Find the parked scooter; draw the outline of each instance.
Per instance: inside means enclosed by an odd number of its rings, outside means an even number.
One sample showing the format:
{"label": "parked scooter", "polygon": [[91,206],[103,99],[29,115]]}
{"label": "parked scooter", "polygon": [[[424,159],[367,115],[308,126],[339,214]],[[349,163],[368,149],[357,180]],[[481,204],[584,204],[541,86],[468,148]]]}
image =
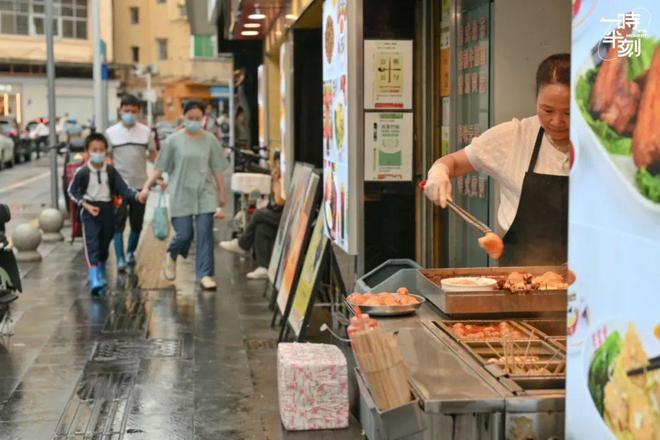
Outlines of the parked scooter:
{"label": "parked scooter", "polygon": [[11,316],[11,304],[18,298],[17,293],[22,291],[20,276],[11,241],[5,236],[5,224],[9,222],[11,218],[11,213],[9,207],[4,204],[0,204],[0,335],[9,335],[13,334],[13,320]]}

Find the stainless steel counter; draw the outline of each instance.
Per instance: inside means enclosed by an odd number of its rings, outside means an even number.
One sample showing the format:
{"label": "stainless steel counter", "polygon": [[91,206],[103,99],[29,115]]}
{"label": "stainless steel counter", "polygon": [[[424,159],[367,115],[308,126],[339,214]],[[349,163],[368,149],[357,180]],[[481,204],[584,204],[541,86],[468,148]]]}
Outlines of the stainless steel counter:
{"label": "stainless steel counter", "polygon": [[516,426],[524,419],[532,425],[539,438],[563,438],[564,390],[546,391],[527,391],[513,392],[492,376],[455,341],[433,325],[432,321],[446,318],[433,306],[426,303],[413,315],[395,318],[378,318],[381,328],[398,333],[402,353],[410,374],[413,390],[419,399],[425,414],[427,429],[423,439],[447,438],[452,439],[476,438],[483,439],[515,439]]}
{"label": "stainless steel counter", "polygon": [[402,353],[410,374],[413,387],[423,404],[424,410],[428,412],[457,413],[466,413],[504,411],[507,392],[495,379],[481,374],[466,362],[443,341],[434,336],[426,327],[423,320],[436,320],[442,317],[430,306],[426,304],[414,315],[398,318],[378,319],[382,328],[389,331],[398,331]]}

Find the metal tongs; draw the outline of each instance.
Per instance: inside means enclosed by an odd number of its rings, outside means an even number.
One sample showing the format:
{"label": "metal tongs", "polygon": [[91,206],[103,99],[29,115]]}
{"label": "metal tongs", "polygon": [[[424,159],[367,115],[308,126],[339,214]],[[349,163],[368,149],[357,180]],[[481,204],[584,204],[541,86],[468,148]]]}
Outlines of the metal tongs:
{"label": "metal tongs", "polygon": [[491,233],[495,233],[489,227],[482,222],[469,212],[451,200],[447,200],[447,205],[458,215],[464,220],[484,235]]}
{"label": "metal tongs", "polygon": [[[451,200],[447,200],[447,206],[467,223],[483,234],[483,236],[478,241],[480,246],[494,259],[499,259],[504,251],[504,245],[501,238],[490,228],[469,212]],[[422,180],[419,184],[419,189],[423,191],[426,185],[426,180]]]}

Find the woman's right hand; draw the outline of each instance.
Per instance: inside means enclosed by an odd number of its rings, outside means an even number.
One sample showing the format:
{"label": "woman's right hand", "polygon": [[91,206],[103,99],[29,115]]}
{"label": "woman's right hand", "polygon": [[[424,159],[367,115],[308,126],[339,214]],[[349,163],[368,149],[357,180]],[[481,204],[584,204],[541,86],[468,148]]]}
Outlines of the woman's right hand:
{"label": "woman's right hand", "polygon": [[431,168],[428,173],[426,184],[424,188],[424,193],[433,203],[442,207],[442,208],[446,208],[448,200],[452,200],[452,186],[448,167],[443,163],[437,160]]}
{"label": "woman's right hand", "polygon": [[148,198],[149,192],[149,190],[145,189],[143,189],[138,195],[138,199],[140,202],[141,203],[145,204]]}

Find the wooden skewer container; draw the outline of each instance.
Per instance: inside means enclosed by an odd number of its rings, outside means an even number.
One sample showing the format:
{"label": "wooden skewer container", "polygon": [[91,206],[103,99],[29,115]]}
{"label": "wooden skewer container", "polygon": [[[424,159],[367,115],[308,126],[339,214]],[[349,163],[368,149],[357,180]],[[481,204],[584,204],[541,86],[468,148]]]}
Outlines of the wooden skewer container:
{"label": "wooden skewer container", "polygon": [[360,369],[364,376],[371,391],[379,410],[384,411],[404,405],[412,400],[412,396],[409,385],[407,372],[396,337],[377,328],[361,331],[351,336],[353,350]]}

